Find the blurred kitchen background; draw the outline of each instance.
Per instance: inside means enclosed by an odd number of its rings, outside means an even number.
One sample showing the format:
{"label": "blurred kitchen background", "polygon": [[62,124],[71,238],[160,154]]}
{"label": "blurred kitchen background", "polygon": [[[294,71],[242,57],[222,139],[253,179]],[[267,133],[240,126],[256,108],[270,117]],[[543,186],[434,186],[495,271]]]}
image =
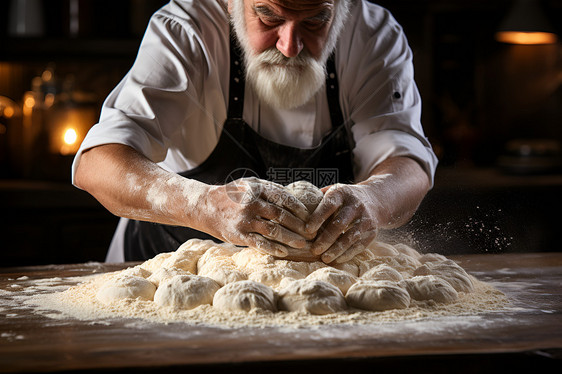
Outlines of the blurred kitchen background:
{"label": "blurred kitchen background", "polygon": [[[423,123],[440,161],[434,187],[411,222],[402,229],[383,234],[389,240],[408,240],[423,250],[446,254],[562,251],[560,241],[562,200],[562,0],[383,0],[375,1],[389,9],[403,26],[414,53],[417,81],[423,100]],[[7,0],[0,3],[0,266],[8,266],[103,261],[117,220],[89,195],[70,185],[70,166],[75,152],[89,128],[96,122],[102,102],[131,66],[150,15],[167,1],[161,0]]]}

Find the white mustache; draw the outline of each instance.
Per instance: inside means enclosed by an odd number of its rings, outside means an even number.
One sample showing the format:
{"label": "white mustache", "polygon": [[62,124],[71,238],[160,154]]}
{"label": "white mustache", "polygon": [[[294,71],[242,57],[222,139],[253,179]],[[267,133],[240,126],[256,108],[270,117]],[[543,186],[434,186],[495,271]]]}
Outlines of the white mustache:
{"label": "white mustache", "polygon": [[271,48],[264,51],[257,56],[256,56],[262,64],[276,65],[280,65],[290,67],[300,67],[305,66],[310,64],[312,58],[304,51],[295,57],[287,57],[275,48]]}

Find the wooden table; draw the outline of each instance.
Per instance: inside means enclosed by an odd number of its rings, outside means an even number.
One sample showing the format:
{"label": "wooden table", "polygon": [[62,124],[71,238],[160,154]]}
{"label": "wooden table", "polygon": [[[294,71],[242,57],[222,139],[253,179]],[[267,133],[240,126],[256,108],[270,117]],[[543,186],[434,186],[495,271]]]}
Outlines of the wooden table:
{"label": "wooden table", "polygon": [[[43,317],[10,302],[9,293],[0,291],[0,372],[104,371],[136,372],[140,370],[158,372],[230,372],[239,368],[249,372],[310,372],[321,371],[327,373],[355,370],[382,371],[448,372],[447,368],[459,372],[502,372],[527,369],[535,373],[555,365],[562,369],[562,253],[515,254],[450,256],[473,275],[496,286],[510,297],[514,307],[505,312],[470,316],[450,317],[362,326],[336,325],[305,328],[278,327],[225,329],[211,326],[195,326],[179,323],[165,325],[128,319],[115,319],[99,321],[60,320]],[[0,290],[12,290],[27,281],[16,279],[26,275],[31,280],[56,277],[71,277],[121,269],[124,265],[90,264],[0,269]]]}

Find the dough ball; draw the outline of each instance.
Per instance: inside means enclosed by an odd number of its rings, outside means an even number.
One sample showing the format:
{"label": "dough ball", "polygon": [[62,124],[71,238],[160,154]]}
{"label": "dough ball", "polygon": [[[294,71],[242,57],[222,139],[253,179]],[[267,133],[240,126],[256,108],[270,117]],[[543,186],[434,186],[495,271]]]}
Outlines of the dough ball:
{"label": "dough ball", "polygon": [[176,268],[187,271],[193,274],[197,274],[197,263],[200,257],[209,249],[217,245],[217,244],[210,240],[192,239],[182,244],[175,252],[163,262],[161,266],[167,268]]}
{"label": "dough ball", "polygon": [[139,265],[138,265],[134,267],[130,267],[126,269],[121,271],[122,276],[123,275],[127,275],[136,276],[143,278],[147,278],[151,276],[151,272],[143,268]]}
{"label": "dough ball", "polygon": [[366,272],[361,276],[361,279],[368,280],[384,280],[398,282],[404,279],[400,272],[386,264],[383,263],[372,268]]}
{"label": "dough ball", "polygon": [[266,254],[254,248],[244,248],[236,253],[232,255],[232,259],[238,268],[248,272],[256,271],[268,266],[274,263],[276,259],[274,256]]}
{"label": "dough ball", "polygon": [[412,299],[421,301],[426,300],[432,300],[439,303],[450,303],[456,301],[458,298],[458,293],[448,282],[438,277],[431,275],[426,275],[424,276],[417,276],[403,281],[399,284],[406,289]]}
{"label": "dough ball", "polygon": [[192,309],[204,304],[211,304],[214,296],[220,286],[212,279],[196,275],[191,274],[187,275],[177,275],[162,283],[157,289],[154,295],[154,302],[161,307],[171,307],[175,309]]}
{"label": "dough ball", "polygon": [[303,279],[304,275],[292,269],[288,268],[280,268],[273,267],[269,268],[266,268],[253,272],[249,274],[248,279],[266,285],[275,289],[279,288],[283,279]]}
{"label": "dough ball", "polygon": [[335,268],[349,273],[357,277],[361,276],[364,273],[374,266],[375,266],[383,262],[380,260],[376,260],[380,258],[372,254],[369,250],[365,250],[357,255],[349,261],[343,263],[330,265]]}
{"label": "dough ball", "polygon": [[411,247],[403,243],[396,243],[398,244],[394,244],[394,248],[399,252],[412,257],[419,260],[421,256],[421,254],[417,251]]}
{"label": "dough ball", "polygon": [[377,241],[372,241],[367,247],[367,248],[370,252],[376,256],[395,256],[399,254],[399,253],[392,245],[385,243]]}
{"label": "dough ball", "polygon": [[386,264],[391,267],[402,273],[412,274],[421,264],[418,260],[410,256],[400,253],[395,256],[388,256],[378,257],[370,262],[372,266],[370,268],[380,264]]}
{"label": "dough ball", "polygon": [[276,300],[274,290],[258,282],[248,280],[230,283],[218,290],[215,294],[213,300],[213,306],[218,309],[228,311],[243,311],[248,312],[257,308],[274,312],[277,310],[276,305]]}
{"label": "dough ball", "polygon": [[121,274],[107,280],[99,289],[95,297],[104,304],[110,304],[113,302],[123,299],[135,299],[139,298],[145,300],[152,300],[157,287],[146,279],[141,277],[132,275]]}
{"label": "dough ball", "polygon": [[297,181],[290,184],[285,187],[291,193],[308,209],[309,213],[312,213],[320,203],[323,197],[323,194],[321,190],[313,184],[306,181]]}
{"label": "dough ball", "polygon": [[443,279],[447,282],[458,292],[471,292],[474,290],[474,286],[471,277],[467,274],[465,270],[452,260],[447,260],[443,262],[427,262],[414,271],[414,276],[425,275],[434,275]]}
{"label": "dough ball", "polygon": [[305,312],[318,315],[322,315],[334,313],[342,311],[346,309],[346,305],[344,297],[341,291],[336,287],[326,282],[314,280],[303,279],[290,282],[279,292],[278,306],[280,310]]}
{"label": "dough ball", "polygon": [[348,291],[346,295],[346,301],[351,306],[360,309],[374,311],[381,311],[393,309],[403,309],[408,307],[410,303],[410,297],[407,291],[396,284],[388,281],[359,281],[352,286]]}
{"label": "dough ball", "polygon": [[317,280],[326,282],[331,284],[339,288],[341,292],[345,295],[348,289],[357,281],[356,277],[344,271],[330,267],[325,267],[317,270],[308,275],[307,278],[309,280]]}
{"label": "dough ball", "polygon": [[299,261],[281,260],[277,260],[275,265],[280,268],[288,268],[296,271],[302,274],[306,277],[313,272],[321,268],[329,266],[324,263],[320,261],[306,262],[308,261]]}
{"label": "dough ball", "polygon": [[187,275],[191,274],[190,272],[176,268],[166,268],[162,267],[155,272],[147,278],[152,283],[157,287],[162,283],[178,275]]}
{"label": "dough ball", "polygon": [[429,262],[444,262],[448,260],[445,256],[435,253],[429,253],[421,256],[417,259],[423,264]]}
{"label": "dough ball", "polygon": [[139,266],[151,273],[153,273],[162,267],[162,263],[174,253],[172,252],[165,252],[157,255],[151,259],[147,260]]}
{"label": "dough ball", "polygon": [[229,244],[220,244],[208,249],[199,259],[197,266],[197,274],[199,275],[208,277],[216,281],[220,286],[224,286],[226,284],[247,279],[247,275],[238,269],[233,259],[233,255],[241,251],[241,249]]}
{"label": "dough ball", "polygon": [[204,276],[212,279],[216,281],[221,287],[227,284],[234,282],[242,281],[247,279],[247,274],[237,269],[232,260],[230,259],[216,259],[218,260],[208,262],[198,271],[198,275]]}

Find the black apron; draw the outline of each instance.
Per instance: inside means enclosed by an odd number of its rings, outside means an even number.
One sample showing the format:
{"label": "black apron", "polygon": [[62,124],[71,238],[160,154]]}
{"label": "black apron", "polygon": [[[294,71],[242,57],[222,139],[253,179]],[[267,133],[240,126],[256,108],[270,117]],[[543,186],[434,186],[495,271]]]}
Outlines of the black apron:
{"label": "black apron", "polygon": [[[207,184],[221,185],[241,177],[254,176],[282,184],[286,184],[300,180],[306,180],[320,187],[336,183],[349,183],[353,181],[352,156],[352,148],[339,103],[339,92],[334,60],[330,58],[327,63],[326,91],[330,110],[332,129],[322,140],[319,146],[311,149],[301,149],[278,144],[262,137],[249,126],[242,118],[244,103],[244,93],[245,85],[242,58],[235,40],[231,36],[230,51],[230,81],[228,115],[218,142],[215,148],[207,159],[197,167],[179,174],[185,177],[197,180]],[[174,251],[183,243],[192,238],[209,239],[219,242],[221,241],[205,233],[185,227],[165,225],[141,221],[130,220],[125,230],[124,245],[125,261],[143,261],[149,259],[162,252]]]}

